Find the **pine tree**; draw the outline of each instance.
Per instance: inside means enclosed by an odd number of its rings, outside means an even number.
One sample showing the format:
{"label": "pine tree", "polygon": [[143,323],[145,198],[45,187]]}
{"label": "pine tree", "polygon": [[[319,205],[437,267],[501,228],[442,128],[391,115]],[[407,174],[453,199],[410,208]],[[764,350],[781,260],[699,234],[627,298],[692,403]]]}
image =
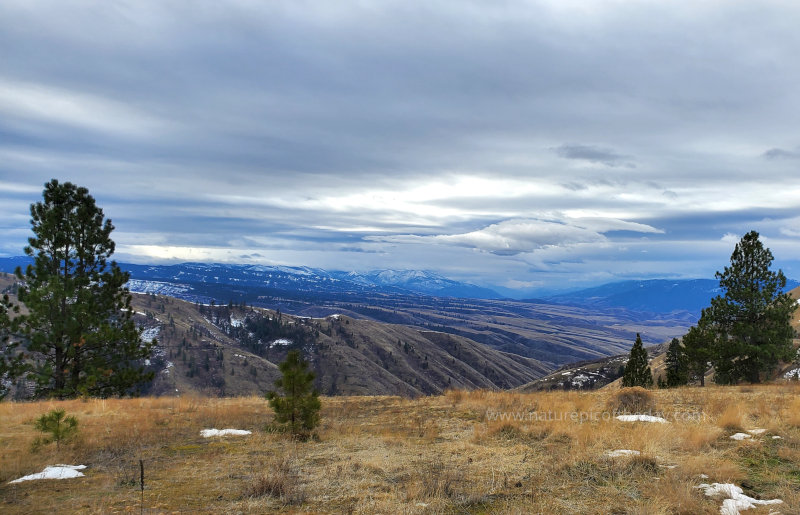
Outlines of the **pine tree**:
{"label": "pine tree", "polygon": [[65,410],[61,409],[56,409],[39,417],[35,422],[34,427],[41,432],[48,433],[48,436],[36,438],[32,446],[33,450],[37,450],[42,446],[50,443],[55,442],[59,451],[61,443],[69,440],[77,434],[78,428],[78,420],[73,416],[66,416]]}
{"label": "pine tree", "polygon": [[793,298],[783,291],[787,281],[781,270],[774,272],[770,270],[773,259],[772,253],[761,243],[758,232],[752,231],[744,236],[736,246],[731,258],[731,265],[716,275],[725,294],[712,299],[708,314],[711,324],[716,336],[714,354],[715,381],[724,384],[732,384],[744,380],[754,383],[760,382],[762,375],[771,371],[782,361],[790,361],[794,355],[792,341],[795,333],[791,325],[791,318],[797,306]]}
{"label": "pine tree", "polygon": [[637,336],[632,348],[630,354],[623,376],[622,387],[629,387],[638,386],[647,388],[653,386],[653,380],[652,373],[648,364],[648,355],[647,351],[644,347],[640,336],[637,332]]}
{"label": "pine tree", "polygon": [[317,392],[313,387],[314,373],[308,370],[308,365],[301,357],[299,351],[293,350],[288,353],[286,360],[278,366],[283,376],[275,382],[275,386],[283,390],[283,397],[272,390],[266,396],[275,413],[275,421],[279,424],[285,424],[294,435],[302,435],[313,429],[319,423],[319,411],[321,407]]}
{"label": "pine tree", "polygon": [[688,384],[689,373],[688,370],[688,361],[685,350],[677,338],[673,338],[668,348],[665,360],[666,366],[666,376],[665,385],[668,387],[674,387]]}
{"label": "pine tree", "polygon": [[21,337],[20,330],[20,324],[23,320],[20,316],[20,308],[6,293],[0,300],[0,401],[8,394],[8,385],[13,383],[23,370],[22,354],[18,352]]}
{"label": "pine tree", "polygon": [[686,335],[682,338],[687,361],[688,374],[690,379],[699,381],[700,386],[705,386],[705,374],[709,367],[709,363],[712,358],[714,346],[715,335],[710,326],[710,322],[707,314],[707,310],[703,310],[703,313],[697,325],[690,328]]}
{"label": "pine tree", "polygon": [[37,383],[37,395],[67,398],[83,395],[103,396],[135,393],[137,387],[153,377],[144,371],[144,360],[150,357],[153,343],[140,342],[140,332],[134,324],[130,293],[123,287],[130,276],[121,270],[114,261],[108,261],[116,246],[109,236],[114,228],[87,190],[68,182],[62,185],[55,179],[45,185],[43,200],[31,205],[31,225],[34,234],[24,252],[34,258],[34,264],[28,266],[24,274],[17,268],[17,276],[25,282],[19,291],[19,299],[30,313],[25,317],[27,332],[25,346],[31,362],[32,377]]}

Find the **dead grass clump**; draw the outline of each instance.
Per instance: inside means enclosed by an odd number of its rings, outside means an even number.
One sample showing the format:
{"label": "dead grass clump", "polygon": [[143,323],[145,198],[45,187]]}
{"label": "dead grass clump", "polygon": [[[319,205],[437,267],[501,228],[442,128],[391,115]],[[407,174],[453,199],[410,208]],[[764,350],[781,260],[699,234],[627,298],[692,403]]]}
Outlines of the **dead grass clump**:
{"label": "dead grass clump", "polygon": [[489,429],[489,434],[493,435],[506,440],[515,440],[522,439],[523,435],[522,431],[519,427],[514,425],[510,423],[504,423],[500,425]]}
{"label": "dead grass clump", "polygon": [[464,391],[456,389],[447,389],[444,393],[444,397],[450,402],[452,407],[454,407],[460,404],[464,398]]}
{"label": "dead grass clump", "polygon": [[679,437],[680,445],[683,450],[692,452],[707,449],[723,435],[722,429],[713,426],[699,425],[691,425],[684,428],[680,431]]}
{"label": "dead grass clump", "polygon": [[412,479],[407,489],[406,494],[409,500],[420,500],[443,499],[458,502],[473,501],[476,493],[468,491],[464,469],[458,466],[441,462],[427,462],[420,464],[416,467],[417,473]]}
{"label": "dead grass clump", "polygon": [[[683,459],[678,470],[686,478],[692,481],[731,483],[739,484],[746,476],[741,467],[736,463],[726,458],[712,454],[699,454],[701,455],[688,456]],[[703,479],[699,478],[702,473],[710,477]]]}
{"label": "dead grass clump", "polygon": [[736,403],[731,405],[730,405],[717,417],[716,424],[719,427],[729,430],[740,430],[745,429],[746,421],[746,414],[741,404]]}
{"label": "dead grass clump", "polygon": [[634,414],[647,414],[652,413],[655,409],[655,400],[651,392],[641,387],[621,388],[611,399],[609,407],[612,411],[619,413]]}
{"label": "dead grass clump", "polygon": [[800,427],[800,396],[795,397],[785,414],[785,422],[789,425],[795,427]]}
{"label": "dead grass clump", "polygon": [[641,474],[654,475],[660,471],[659,465],[654,457],[642,454],[643,455],[638,455],[632,456],[628,459],[624,469],[627,475],[634,477],[636,477]]}
{"label": "dead grass clump", "polygon": [[286,504],[301,504],[306,498],[300,480],[300,475],[297,465],[293,459],[284,457],[271,465],[270,469],[256,475],[245,489],[244,496],[249,498],[272,497],[280,500]]}
{"label": "dead grass clump", "polygon": [[694,515],[702,513],[717,513],[716,501],[713,503],[700,494],[693,483],[684,481],[676,474],[669,473],[659,479],[657,490],[652,500],[654,505],[661,507],[664,513],[668,513],[676,515]]}
{"label": "dead grass clump", "polygon": [[572,444],[574,437],[566,432],[560,431],[549,434],[547,439],[547,443],[554,445],[561,446],[568,446]]}
{"label": "dead grass clump", "polygon": [[612,458],[608,457],[580,459],[565,465],[556,473],[560,476],[566,478],[571,483],[579,483],[602,487],[612,485],[627,484],[640,481],[648,481],[655,477],[660,472],[660,468],[655,458],[647,455],[640,455],[624,458]]}

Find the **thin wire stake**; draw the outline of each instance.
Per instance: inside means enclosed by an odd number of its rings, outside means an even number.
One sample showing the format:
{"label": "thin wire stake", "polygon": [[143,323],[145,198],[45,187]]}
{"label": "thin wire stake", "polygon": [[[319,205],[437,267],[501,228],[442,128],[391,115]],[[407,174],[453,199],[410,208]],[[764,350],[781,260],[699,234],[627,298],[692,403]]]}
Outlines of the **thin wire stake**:
{"label": "thin wire stake", "polygon": [[144,467],[143,460],[141,459],[139,460],[140,470],[140,485],[141,497],[140,510],[140,514],[143,514],[144,494]]}

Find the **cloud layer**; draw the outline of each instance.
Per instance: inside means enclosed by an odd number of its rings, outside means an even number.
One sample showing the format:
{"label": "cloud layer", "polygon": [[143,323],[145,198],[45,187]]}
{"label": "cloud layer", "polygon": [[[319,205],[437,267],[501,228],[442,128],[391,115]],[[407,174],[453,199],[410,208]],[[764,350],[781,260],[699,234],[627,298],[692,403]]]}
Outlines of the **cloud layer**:
{"label": "cloud layer", "polygon": [[54,177],[87,186],[115,223],[120,259],[253,261],[344,268],[402,267],[431,269],[480,283],[515,285],[519,291],[635,276],[708,277],[725,264],[733,247],[722,236],[757,229],[769,238],[779,263],[792,277],[800,277],[798,137],[800,67],[792,66],[800,50],[799,7],[787,2],[638,2],[518,1],[258,2],[235,0],[215,3],[135,1],[88,2],[69,6],[57,1],[31,3],[20,0],[0,4],[0,254],[19,255],[28,234],[28,205],[37,199],[43,183]]}

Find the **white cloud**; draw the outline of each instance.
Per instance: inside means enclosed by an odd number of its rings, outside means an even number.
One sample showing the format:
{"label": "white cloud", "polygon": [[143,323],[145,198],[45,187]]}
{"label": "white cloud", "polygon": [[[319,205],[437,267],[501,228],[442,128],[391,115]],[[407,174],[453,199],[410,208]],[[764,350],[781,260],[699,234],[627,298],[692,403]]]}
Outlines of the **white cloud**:
{"label": "white cloud", "polygon": [[583,219],[564,218],[557,220],[529,219],[513,219],[490,225],[478,230],[459,234],[426,236],[404,235],[372,238],[373,241],[383,241],[403,243],[433,243],[468,247],[501,255],[513,255],[550,247],[570,246],[578,244],[607,242],[605,233],[613,231],[629,231],[641,233],[659,233],[663,231],[644,224],[604,218],[589,218]]}
{"label": "white cloud", "polygon": [[23,122],[33,121],[38,123],[53,124],[90,129],[96,131],[107,132],[153,138],[166,127],[165,122],[131,107],[129,104],[85,93],[33,83],[4,80],[0,75],[0,114],[9,118],[16,118]]}
{"label": "white cloud", "polygon": [[779,232],[785,236],[793,238],[800,238],[800,217],[796,217],[788,220],[784,220],[782,225],[779,229]]}
{"label": "white cloud", "polygon": [[738,244],[741,239],[741,237],[736,234],[732,233],[726,233],[720,240],[723,242],[730,244]]}

